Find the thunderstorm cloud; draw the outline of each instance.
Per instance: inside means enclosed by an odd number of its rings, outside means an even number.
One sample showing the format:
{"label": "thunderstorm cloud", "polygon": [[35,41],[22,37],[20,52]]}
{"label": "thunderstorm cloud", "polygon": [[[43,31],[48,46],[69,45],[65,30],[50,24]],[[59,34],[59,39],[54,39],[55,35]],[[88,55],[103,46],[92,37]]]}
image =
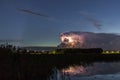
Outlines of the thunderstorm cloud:
{"label": "thunderstorm cloud", "polygon": [[76,32],[72,31],[70,32],[65,32],[60,34],[61,42],[62,43],[58,46],[62,47],[66,47],[70,48],[68,47],[84,48],[102,48],[106,50],[120,50],[120,40],[119,42],[120,38],[120,35],[116,34],[108,33],[99,33],[85,32]]}

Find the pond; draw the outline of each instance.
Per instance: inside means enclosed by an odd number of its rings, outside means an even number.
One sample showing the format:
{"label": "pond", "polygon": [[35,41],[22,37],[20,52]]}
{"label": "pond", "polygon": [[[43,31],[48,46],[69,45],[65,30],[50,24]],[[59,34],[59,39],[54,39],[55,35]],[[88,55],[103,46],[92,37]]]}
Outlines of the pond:
{"label": "pond", "polygon": [[89,65],[86,66],[82,65],[74,65],[74,64],[65,68],[58,70],[59,69],[54,69],[54,73],[50,76],[50,80],[119,80],[120,78],[120,62],[96,62],[94,63],[93,63]]}

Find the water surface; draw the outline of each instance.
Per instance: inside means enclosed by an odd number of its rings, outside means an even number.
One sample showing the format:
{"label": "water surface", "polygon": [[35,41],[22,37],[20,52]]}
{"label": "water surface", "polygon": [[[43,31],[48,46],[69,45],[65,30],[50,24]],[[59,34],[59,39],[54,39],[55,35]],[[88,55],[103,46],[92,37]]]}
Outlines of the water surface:
{"label": "water surface", "polygon": [[86,66],[82,65],[72,65],[62,69],[58,70],[59,69],[54,69],[54,73],[51,75],[50,80],[119,80],[120,78],[120,62],[97,62],[93,63],[89,65]]}

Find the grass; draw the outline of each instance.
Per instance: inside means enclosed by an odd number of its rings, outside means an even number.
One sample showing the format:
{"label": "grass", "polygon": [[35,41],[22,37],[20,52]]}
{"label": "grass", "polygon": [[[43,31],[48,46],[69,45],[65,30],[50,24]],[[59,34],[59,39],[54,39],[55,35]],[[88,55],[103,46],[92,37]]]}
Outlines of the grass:
{"label": "grass", "polygon": [[120,52],[118,51],[103,51],[102,54],[120,54]]}

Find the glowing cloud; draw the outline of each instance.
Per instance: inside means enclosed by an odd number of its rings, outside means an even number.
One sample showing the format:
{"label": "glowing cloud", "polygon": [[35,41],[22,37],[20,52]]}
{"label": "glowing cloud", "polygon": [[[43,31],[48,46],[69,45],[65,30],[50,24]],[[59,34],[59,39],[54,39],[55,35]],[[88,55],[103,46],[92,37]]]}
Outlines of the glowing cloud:
{"label": "glowing cloud", "polygon": [[106,50],[120,50],[120,40],[119,42],[120,38],[120,35],[107,33],[99,33],[85,32],[74,32],[70,31],[72,32],[68,32],[62,33],[60,34],[61,44],[60,43],[59,47],[64,48],[102,48]]}

